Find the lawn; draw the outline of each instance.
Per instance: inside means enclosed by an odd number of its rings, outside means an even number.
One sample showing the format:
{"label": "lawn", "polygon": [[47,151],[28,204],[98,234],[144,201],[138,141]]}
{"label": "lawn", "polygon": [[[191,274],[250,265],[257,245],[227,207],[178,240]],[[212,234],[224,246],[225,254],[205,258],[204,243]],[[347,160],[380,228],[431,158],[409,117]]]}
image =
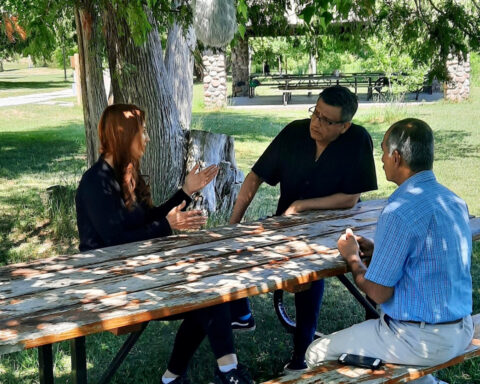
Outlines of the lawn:
{"label": "lawn", "polygon": [[29,68],[25,63],[20,66],[16,63],[4,63],[5,70],[0,73],[0,98],[18,96],[37,93],[45,93],[57,91],[71,87],[73,82],[73,70],[67,67],[67,80],[64,79],[64,72],[54,68]]}
{"label": "lawn", "polygon": [[[61,254],[75,253],[77,245],[74,210],[72,204],[75,187],[85,167],[85,143],[81,108],[55,105],[28,105],[0,109],[0,264],[4,264]],[[480,118],[480,86],[472,89],[471,101],[461,103],[440,103],[429,105],[400,107],[392,105],[384,107],[360,109],[355,120],[367,127],[374,141],[379,190],[365,195],[366,199],[387,197],[396,187],[385,180],[380,159],[380,144],[384,132],[393,121],[408,116],[420,117],[434,128],[436,143],[435,171],[439,180],[466,200],[472,214],[480,215],[480,131],[477,124]],[[228,109],[212,112],[204,111],[201,96],[201,85],[195,85],[193,128],[228,134],[234,136],[238,165],[246,173],[274,136],[291,120],[306,117],[307,111],[296,111],[280,107],[275,109],[240,110]],[[248,365],[257,382],[279,375],[292,347],[291,337],[283,331],[272,310],[271,295],[261,295],[252,300],[258,326],[254,333],[236,335],[236,342],[240,360]],[[178,323],[155,322],[150,325],[112,382],[117,383],[157,383],[165,367]],[[339,283],[334,279],[328,279],[324,303],[319,322],[319,331],[326,333],[340,329],[362,320],[363,312]],[[37,383],[37,350],[29,350],[0,357],[0,383]],[[88,378],[95,383],[124,339],[107,333],[87,337]],[[259,192],[247,214],[247,219],[254,219],[274,213],[279,188],[264,186]],[[194,383],[204,384],[212,377],[214,362],[208,343],[204,343],[192,362],[191,375]],[[440,377],[451,383],[467,383],[480,382],[480,368],[477,362],[469,362],[461,366],[442,371]],[[69,383],[70,364],[68,342],[54,345],[57,383]],[[474,313],[480,312],[480,244],[476,242],[472,272],[474,279]],[[42,92],[50,86],[34,89],[23,85],[34,82],[33,78],[23,78],[25,72],[11,70],[8,75],[18,79],[19,88],[12,87],[3,97],[25,90]],[[55,184],[66,185],[68,193],[60,203],[49,198],[46,189]],[[62,72],[50,73],[50,79],[42,82],[56,87]],[[291,294],[287,299],[291,307]]]}

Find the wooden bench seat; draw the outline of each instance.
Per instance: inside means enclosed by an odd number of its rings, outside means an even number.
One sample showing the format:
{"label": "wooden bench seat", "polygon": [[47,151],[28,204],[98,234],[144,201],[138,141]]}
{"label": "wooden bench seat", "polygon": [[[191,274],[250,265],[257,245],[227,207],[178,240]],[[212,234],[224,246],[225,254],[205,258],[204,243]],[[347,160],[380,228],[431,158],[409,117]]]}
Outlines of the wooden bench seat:
{"label": "wooden bench seat", "polygon": [[475,326],[474,338],[469,348],[461,355],[445,363],[429,367],[423,367],[388,364],[383,365],[380,369],[373,371],[368,369],[346,366],[340,364],[336,362],[327,362],[306,373],[286,375],[263,383],[264,384],[295,384],[346,383],[366,383],[370,384],[385,383],[390,384],[407,382],[435,372],[442,369],[459,364],[466,360],[471,359],[480,355],[480,314],[472,316]]}

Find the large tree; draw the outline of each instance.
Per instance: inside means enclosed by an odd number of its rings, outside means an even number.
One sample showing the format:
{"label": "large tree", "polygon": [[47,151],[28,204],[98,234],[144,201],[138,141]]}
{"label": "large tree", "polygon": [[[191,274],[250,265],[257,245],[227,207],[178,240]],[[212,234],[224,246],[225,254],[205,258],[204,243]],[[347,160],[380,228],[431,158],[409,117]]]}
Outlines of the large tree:
{"label": "large tree", "polygon": [[[104,47],[108,58],[115,101],[134,102],[146,109],[152,140],[145,158],[145,172],[152,176],[151,183],[156,196],[163,199],[179,185],[184,174],[191,107],[192,83],[192,8],[197,3],[192,0],[64,0],[53,2],[46,0],[4,0],[5,8],[23,17],[21,21],[33,34],[35,28],[40,29],[39,19],[46,25],[55,18],[59,9],[68,7],[75,11],[77,34],[81,59],[83,94],[88,157],[90,165],[97,155],[96,127],[100,113],[107,103],[103,87],[101,60]],[[367,0],[236,0],[239,23],[239,35],[243,36],[247,31],[253,35],[272,34],[278,31],[307,35],[311,53],[321,49],[322,39],[317,37],[328,34],[337,36],[346,46],[362,42],[366,36],[378,33],[380,26],[394,36],[403,49],[416,52],[411,56],[420,62],[430,64],[439,79],[446,79],[445,63],[449,54],[465,55],[469,50],[478,50],[480,42],[480,9],[478,0],[460,2],[453,0],[387,0],[383,1]],[[286,14],[288,10],[295,12],[304,20],[303,24],[290,29]],[[168,36],[166,46],[162,45],[162,35]],[[227,0],[217,0],[223,7]],[[201,4],[215,0],[202,0]],[[198,19],[205,15],[195,14]]]}
{"label": "large tree", "polygon": [[[142,164],[143,172],[150,176],[150,182],[156,201],[165,199],[180,185],[186,172],[188,145],[194,139],[189,131],[190,126],[193,90],[193,51],[195,47],[195,35],[192,25],[193,15],[191,4],[186,1],[146,1],[106,0],[102,1],[88,0],[64,0],[52,4],[47,0],[39,0],[34,4],[26,0],[6,0],[11,8],[21,11],[25,25],[38,33],[42,30],[34,20],[44,18],[46,26],[54,20],[59,11],[68,8],[74,11],[79,49],[84,117],[86,133],[88,166],[92,164],[98,156],[98,143],[96,129],[100,115],[107,104],[103,83],[102,58],[107,56],[114,101],[134,103],[146,110],[148,127],[151,140]],[[218,30],[216,24],[210,24],[205,28],[210,33]],[[202,136],[203,146],[213,149],[211,143],[207,144]],[[235,18],[235,8],[232,1],[230,7]],[[219,154],[229,152],[221,148],[217,148]],[[162,35],[167,36],[166,43],[162,45]],[[221,0],[221,8],[230,1]],[[224,155],[218,157],[218,161],[227,160]],[[198,158],[198,151],[189,151]],[[210,141],[225,140],[211,137]]]}

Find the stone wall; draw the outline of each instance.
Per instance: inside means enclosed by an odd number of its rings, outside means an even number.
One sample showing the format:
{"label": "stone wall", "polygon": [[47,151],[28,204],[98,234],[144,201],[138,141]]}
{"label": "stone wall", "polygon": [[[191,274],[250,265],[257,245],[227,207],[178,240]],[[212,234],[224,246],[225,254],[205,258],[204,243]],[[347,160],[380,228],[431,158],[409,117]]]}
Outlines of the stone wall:
{"label": "stone wall", "polygon": [[451,56],[447,62],[447,68],[450,81],[444,83],[444,99],[452,101],[462,101],[468,99],[470,94],[470,59],[468,55],[466,61],[459,61],[456,56]]}
{"label": "stone wall", "polygon": [[235,45],[232,49],[232,94],[234,97],[239,96],[248,96],[249,70],[249,56],[248,39],[246,36],[243,40],[238,38]]}
{"label": "stone wall", "polygon": [[204,76],[203,80],[204,86],[204,103],[206,108],[220,108],[226,106],[227,102],[227,85],[226,68],[225,55],[223,51],[217,51],[214,53],[211,49],[207,49],[203,53]]}

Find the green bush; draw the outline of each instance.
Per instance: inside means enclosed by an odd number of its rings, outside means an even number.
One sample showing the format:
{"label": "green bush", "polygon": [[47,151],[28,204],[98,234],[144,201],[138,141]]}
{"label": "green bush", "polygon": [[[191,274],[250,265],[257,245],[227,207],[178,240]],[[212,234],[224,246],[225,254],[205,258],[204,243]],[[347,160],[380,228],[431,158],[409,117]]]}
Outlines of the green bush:
{"label": "green bush", "polygon": [[[63,68],[63,53],[62,48],[63,47],[59,46],[54,50],[52,57],[52,62],[55,67],[59,68]],[[67,69],[70,68],[70,59],[69,57],[75,55],[73,54],[78,53],[78,47],[76,46],[74,47],[66,48],[66,65]]]}

